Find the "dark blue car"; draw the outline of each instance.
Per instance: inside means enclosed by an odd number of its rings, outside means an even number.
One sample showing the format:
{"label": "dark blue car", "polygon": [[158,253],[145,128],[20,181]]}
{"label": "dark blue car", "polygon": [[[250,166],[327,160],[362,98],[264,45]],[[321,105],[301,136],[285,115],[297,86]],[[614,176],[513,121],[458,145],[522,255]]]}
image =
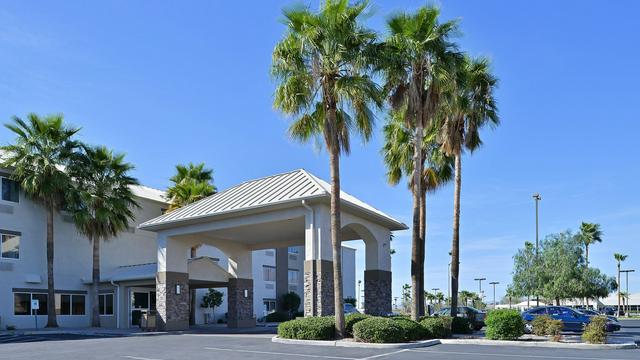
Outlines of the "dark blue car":
{"label": "dark blue car", "polygon": [[[591,316],[570,308],[562,306],[544,306],[530,309],[522,313],[523,318],[527,324],[527,330],[531,330],[530,323],[536,316],[546,315],[556,320],[561,320],[564,326],[562,331],[569,331],[578,332],[583,331],[584,327],[591,322]],[[620,325],[612,321],[607,321],[607,331],[612,332],[620,329]]]}

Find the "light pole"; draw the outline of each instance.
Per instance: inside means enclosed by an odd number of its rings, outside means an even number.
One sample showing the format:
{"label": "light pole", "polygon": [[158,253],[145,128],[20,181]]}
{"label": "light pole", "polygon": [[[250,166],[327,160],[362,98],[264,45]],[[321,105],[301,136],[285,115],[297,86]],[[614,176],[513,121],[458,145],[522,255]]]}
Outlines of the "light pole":
{"label": "light pole", "polygon": [[[533,194],[533,198],[535,201],[535,210],[536,232],[536,239],[535,256],[536,266],[538,262],[539,242],[539,203],[542,199],[541,195],[538,193]],[[536,278],[536,306],[539,306],[539,298],[538,291],[537,276]]]}
{"label": "light pole", "polygon": [[[441,290],[438,288],[432,288],[431,290],[433,291],[434,297],[436,296],[437,292],[437,291]],[[429,315],[431,315],[431,311],[430,310],[432,309],[429,309]],[[438,303],[440,306],[439,300]],[[433,306],[433,301],[432,304]]]}
{"label": "light pole", "polygon": [[450,273],[451,261],[448,265],[448,271],[447,290],[447,301],[449,304],[450,307],[451,303],[451,277]]}
{"label": "light pole", "polygon": [[481,307],[483,295],[482,294],[482,285],[481,287],[482,281],[486,280],[486,278],[475,278],[474,280],[479,282],[479,291],[478,296],[480,299],[480,305],[477,306],[480,307]]}
{"label": "light pole", "polygon": [[630,299],[629,288],[628,277],[630,272],[635,272],[635,270],[633,269],[629,269],[627,270],[620,270],[621,273],[625,273],[626,277],[626,290],[627,300],[626,304],[627,306],[626,317],[629,317],[630,315],[630,305],[629,303]]}
{"label": "light pole", "polygon": [[493,285],[493,308],[495,311],[496,307],[496,285],[500,283],[498,282],[490,282],[491,285]]}
{"label": "light pole", "polygon": [[357,285],[358,283],[357,296],[357,305],[361,308],[362,308],[361,297],[361,286],[362,280],[358,280]]}

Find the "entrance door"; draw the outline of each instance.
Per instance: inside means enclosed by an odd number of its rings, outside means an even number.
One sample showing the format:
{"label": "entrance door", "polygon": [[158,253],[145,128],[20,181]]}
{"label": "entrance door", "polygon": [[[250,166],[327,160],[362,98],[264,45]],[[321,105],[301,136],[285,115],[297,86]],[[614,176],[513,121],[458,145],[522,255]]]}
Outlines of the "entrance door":
{"label": "entrance door", "polygon": [[130,300],[129,304],[130,314],[129,318],[130,320],[129,327],[140,327],[142,316],[150,311],[156,311],[156,292],[147,289],[139,288],[132,288],[130,291]]}

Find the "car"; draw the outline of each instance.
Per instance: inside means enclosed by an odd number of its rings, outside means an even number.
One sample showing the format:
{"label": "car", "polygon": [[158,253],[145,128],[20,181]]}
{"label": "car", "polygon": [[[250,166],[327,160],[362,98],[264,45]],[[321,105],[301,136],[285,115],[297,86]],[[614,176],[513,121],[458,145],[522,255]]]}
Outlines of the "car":
{"label": "car", "polygon": [[[561,320],[563,323],[563,331],[582,332],[585,326],[591,322],[591,317],[594,315],[588,315],[584,313],[565,306],[542,306],[529,309],[521,314],[524,321],[526,322],[525,331],[530,332],[532,331],[532,327],[531,323],[536,317],[546,315],[556,320]],[[616,331],[620,329],[620,324],[615,321],[608,319],[606,326],[606,331],[611,332]]]}
{"label": "car", "polygon": [[[608,307],[604,307],[601,312],[607,315],[612,315],[610,316],[618,315],[618,313],[615,307],[614,307],[606,306]],[[621,309],[619,316],[625,315],[624,311]]]}
{"label": "car", "polygon": [[595,310],[589,309],[585,309],[583,310],[578,310],[581,312],[589,316],[606,316],[608,320],[615,322],[618,322],[618,319],[614,316],[609,315]]}
{"label": "car", "polygon": [[348,303],[344,303],[344,314],[360,313],[356,307],[352,304]]}
{"label": "car", "polygon": [[[486,313],[473,307],[467,306],[459,306],[457,312],[457,317],[461,317],[466,318],[470,320],[473,326],[474,330],[478,331],[484,327],[485,323]],[[451,314],[450,308],[443,308],[434,314],[434,316],[450,316]]]}

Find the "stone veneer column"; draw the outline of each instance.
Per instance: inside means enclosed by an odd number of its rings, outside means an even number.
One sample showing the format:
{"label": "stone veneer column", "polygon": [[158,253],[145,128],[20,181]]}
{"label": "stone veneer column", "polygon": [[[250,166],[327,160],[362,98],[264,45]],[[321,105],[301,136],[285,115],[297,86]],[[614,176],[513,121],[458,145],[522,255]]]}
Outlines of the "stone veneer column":
{"label": "stone veneer column", "polygon": [[227,300],[228,306],[228,327],[233,328],[255,327],[256,323],[253,310],[253,279],[231,278],[229,280]]}
{"label": "stone veneer column", "polygon": [[[189,295],[188,274],[179,272],[169,272],[158,272],[156,276],[156,296],[157,318],[157,325],[158,329],[167,331],[176,330],[188,330],[189,326]],[[180,285],[180,294],[176,293],[176,285]]]}
{"label": "stone veneer column", "polygon": [[383,315],[392,312],[392,274],[390,271],[380,270],[365,270],[364,275],[364,310],[366,314],[377,315]]}
{"label": "stone veneer column", "polygon": [[304,264],[304,316],[321,316],[334,315],[333,269],[333,262],[328,260],[307,260]]}

